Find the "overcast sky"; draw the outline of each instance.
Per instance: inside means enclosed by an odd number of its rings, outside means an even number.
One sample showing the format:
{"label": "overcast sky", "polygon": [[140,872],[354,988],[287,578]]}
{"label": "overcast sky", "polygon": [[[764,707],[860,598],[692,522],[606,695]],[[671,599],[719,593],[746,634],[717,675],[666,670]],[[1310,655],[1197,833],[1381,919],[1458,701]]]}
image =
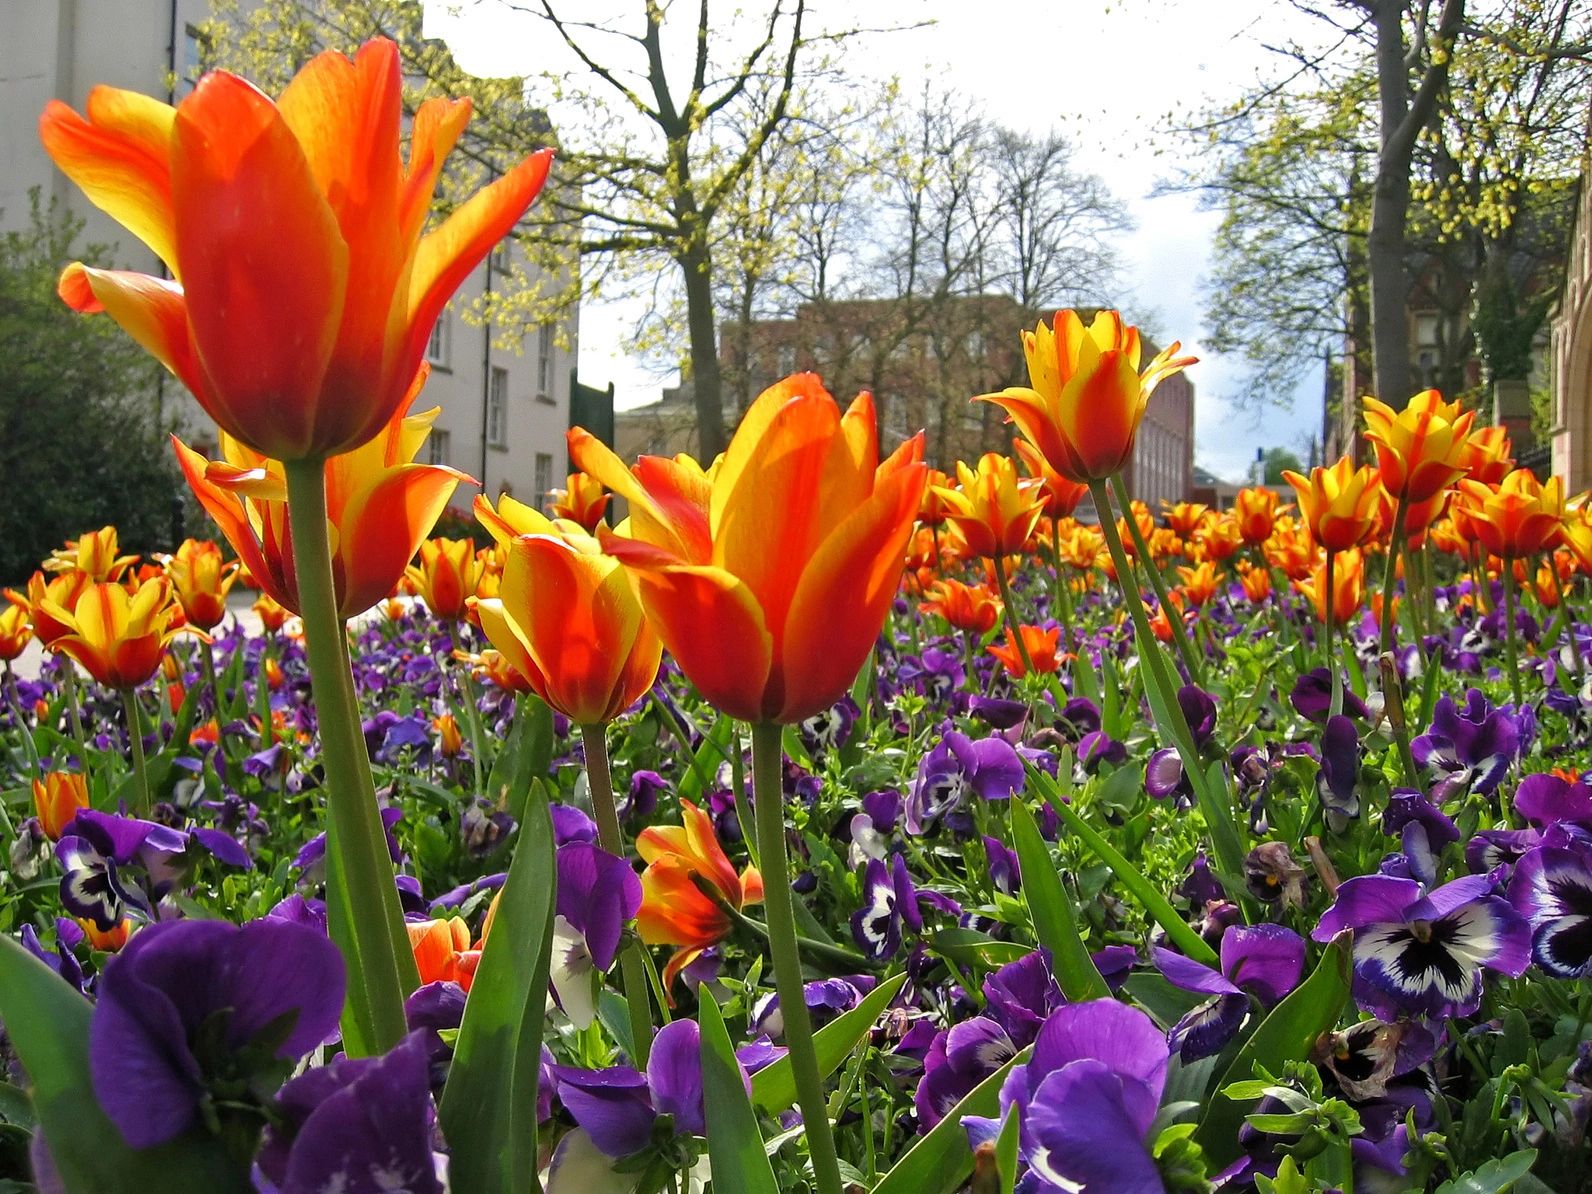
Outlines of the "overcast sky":
{"label": "overcast sky", "polygon": [[[899,77],[909,87],[930,76],[977,100],[991,119],[1036,135],[1060,128],[1079,149],[1075,164],[1099,174],[1128,205],[1137,229],[1119,239],[1126,290],[1118,302],[1131,319],[1136,312],[1203,359],[1190,371],[1197,388],[1196,462],[1220,475],[1239,480],[1259,447],[1282,445],[1303,453],[1306,438],[1320,426],[1320,370],[1306,376],[1291,412],[1237,413],[1223,397],[1236,390],[1242,364],[1205,350],[1199,283],[1210,267],[1210,243],[1219,217],[1185,194],[1151,198],[1148,192],[1186,148],[1155,135],[1167,113],[1233,97],[1276,62],[1262,43],[1320,36],[1291,6],[1278,0],[1045,0],[814,0],[808,8],[824,27],[927,25],[849,41],[845,60],[852,73]],[[497,0],[425,0],[428,35],[445,37],[463,67],[485,77],[578,68],[538,21]],[[586,305],[581,312],[580,374],[588,383],[616,382],[622,406],[655,399],[660,380],[624,351],[633,316],[622,304]],[[612,14],[628,27],[636,23],[637,0],[564,0],[567,10],[593,22]],[[689,64],[689,46],[668,58]],[[696,6],[677,2],[687,19]]]}

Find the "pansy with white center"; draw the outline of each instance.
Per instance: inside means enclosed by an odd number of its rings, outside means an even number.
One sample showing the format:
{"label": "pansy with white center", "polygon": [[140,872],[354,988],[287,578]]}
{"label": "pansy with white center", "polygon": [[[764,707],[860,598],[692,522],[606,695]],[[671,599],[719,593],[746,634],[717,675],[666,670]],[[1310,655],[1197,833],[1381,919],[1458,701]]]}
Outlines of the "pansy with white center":
{"label": "pansy with white center", "polygon": [[1592,849],[1580,844],[1573,848],[1540,847],[1525,854],[1515,866],[1508,893],[1511,904],[1530,922],[1532,959],[1547,973],[1561,979],[1584,979],[1592,976]]}

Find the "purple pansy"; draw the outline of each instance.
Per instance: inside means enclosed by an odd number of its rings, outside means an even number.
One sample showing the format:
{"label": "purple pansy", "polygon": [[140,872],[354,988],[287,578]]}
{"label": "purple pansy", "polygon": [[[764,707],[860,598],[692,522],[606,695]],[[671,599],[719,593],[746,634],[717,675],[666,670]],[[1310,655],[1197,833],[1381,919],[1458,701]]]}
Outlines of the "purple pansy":
{"label": "purple pansy", "polygon": [[1532,959],[1547,973],[1561,979],[1585,979],[1592,976],[1592,849],[1578,844],[1575,848],[1539,847],[1522,856],[1514,868],[1508,891],[1509,902],[1530,922]]}
{"label": "purple pansy", "polygon": [[914,932],[922,932],[923,922],[918,907],[917,892],[902,856],[896,853],[888,865],[878,859],[869,859],[865,866],[862,885],[863,904],[851,917],[851,926],[854,938],[866,956],[873,961],[883,961],[894,957],[901,948],[903,924]]}
{"label": "purple pansy", "polygon": [[[1159,800],[1174,796],[1182,806],[1193,802],[1193,789],[1184,772],[1183,762],[1176,748],[1166,747],[1153,752],[1146,765],[1145,786],[1148,793]],[[1214,731],[1217,713],[1215,699],[1195,685],[1184,685],[1178,690],[1177,699],[1185,720],[1190,728],[1196,748],[1203,749]]]}
{"label": "purple pansy", "polygon": [[1528,775],[1521,780],[1513,801],[1515,811],[1531,825],[1541,828],[1556,824],[1569,824],[1584,827],[1592,826],[1592,790],[1581,779],[1573,783],[1557,775],[1546,773]]}
{"label": "purple pansy", "polygon": [[156,904],[188,874],[193,860],[184,857],[194,843],[215,854],[220,862],[246,867],[253,865],[244,850],[230,835],[207,829],[203,835],[180,831],[159,823],[83,809],[64,828],[55,850],[63,871],[60,890],[61,902],[72,915],[92,920],[102,930],[112,929],[131,911],[151,920],[157,919]]}
{"label": "purple pansy", "polygon": [[1434,777],[1433,798],[1439,803],[1466,789],[1486,795],[1494,791],[1523,747],[1520,720],[1512,707],[1494,707],[1479,689],[1469,689],[1463,708],[1446,694],[1437,702],[1429,731],[1410,742],[1415,761]]}
{"label": "purple pansy", "polygon": [[1023,786],[1024,773],[1021,759],[1011,744],[999,737],[989,737],[975,741],[955,730],[946,733],[940,742],[922,759],[917,778],[905,807],[905,828],[910,833],[920,835],[937,820],[956,816],[970,793],[989,799],[1006,799]]}
{"label": "purple pansy", "polygon": [[1352,719],[1339,715],[1328,718],[1322,733],[1317,789],[1327,823],[1334,833],[1342,833],[1360,813],[1359,778],[1360,749],[1358,733]]}
{"label": "purple pansy", "polygon": [[1271,924],[1232,927],[1222,936],[1219,972],[1185,956],[1161,947],[1151,947],[1152,961],[1169,982],[1185,990],[1208,995],[1212,998],[1185,1014],[1169,1032],[1169,1043],[1187,1063],[1218,1053],[1241,1028],[1250,1011],[1250,995],[1269,1010],[1296,986],[1302,973],[1306,949],[1305,941],[1287,927]]}
{"label": "purple pansy", "polygon": [[1033,1042],[1040,1028],[1051,1013],[1064,1004],[1065,999],[1053,974],[1049,951],[1038,949],[1021,958],[1000,967],[985,977],[982,987],[988,1016],[998,1024],[1018,1049]]}
{"label": "purple pansy", "polygon": [[1379,875],[1351,877],[1338,890],[1335,902],[1323,915],[1311,936],[1325,942],[1344,929],[1354,929],[1354,996],[1361,1007],[1388,1021],[1403,1015],[1438,1017],[1472,1014],[1480,1006],[1483,967],[1517,978],[1530,962],[1531,939],[1528,924],[1508,903],[1492,894],[1494,884],[1489,876],[1466,876],[1425,894],[1416,880]]}
{"label": "purple pansy", "polygon": [[550,978],[560,1005],[577,1029],[589,1027],[595,1016],[596,1000],[601,978],[614,961],[625,924],[636,916],[642,901],[641,882],[629,862],[586,842],[570,842],[556,849],[557,889]]}
{"label": "purple pansy", "polygon": [[914,1094],[919,1132],[926,1132],[935,1126],[976,1086],[1016,1055],[1019,1049],[999,1023],[989,1017],[977,1016],[959,1022],[936,1034],[924,1059],[924,1071]]}
{"label": "purple pansy", "polygon": [[[269,917],[240,926],[220,921],[175,921],[142,929],[105,968],[90,1029],[91,1076],[97,1100],[132,1148],[147,1148],[169,1141],[221,1110],[213,1100],[224,1097],[227,1108],[276,1088],[293,1063],[334,1033],[343,1004],[344,970],[339,950],[318,931]],[[237,1073],[247,1065],[267,1072],[255,1075]]]}
{"label": "purple pansy", "polygon": [[966,1118],[962,1120],[974,1145],[994,1139],[1013,1106],[1020,1110],[1020,1157],[1028,1171],[1016,1188],[1026,1194],[1059,1194],[1063,1191],[1161,1191],[1165,1188],[1146,1141],[1166,1084],[1170,1055],[1165,1037],[1145,1013],[1113,1000],[1096,1000],[1062,1007],[1050,1017],[1038,1035],[1028,1062],[1013,1069],[1000,1091],[1001,1119]]}
{"label": "purple pansy", "polygon": [[1453,821],[1419,791],[1412,789],[1394,789],[1382,818],[1382,829],[1385,834],[1400,837],[1411,876],[1428,885],[1436,880],[1437,858],[1446,847],[1459,839],[1460,833]]}
{"label": "purple pansy", "polygon": [[[1309,720],[1324,724],[1329,714],[1331,702],[1331,677],[1328,670],[1323,667],[1314,669],[1299,676],[1290,695],[1290,702],[1299,713]],[[1342,695],[1343,709],[1348,716],[1363,720],[1369,716],[1369,709],[1357,695],[1345,688]]]}
{"label": "purple pansy", "polygon": [[[813,1029],[822,1027],[840,1014],[856,1006],[861,1000],[865,991],[871,989],[872,981],[854,977],[816,980],[804,984],[803,994]],[[778,994],[771,992],[756,1000],[752,1008],[748,1032],[763,1040],[783,1036],[784,1025]]]}
{"label": "purple pansy", "polygon": [[280,1121],[267,1132],[256,1162],[261,1173],[279,1194],[314,1194],[326,1191],[367,1194],[401,1190],[409,1194],[442,1194],[431,1143],[435,1112],[431,1097],[426,1032],[415,1030],[383,1056],[363,1058],[339,1057],[327,1066],[312,1068],[282,1087],[275,1102]]}

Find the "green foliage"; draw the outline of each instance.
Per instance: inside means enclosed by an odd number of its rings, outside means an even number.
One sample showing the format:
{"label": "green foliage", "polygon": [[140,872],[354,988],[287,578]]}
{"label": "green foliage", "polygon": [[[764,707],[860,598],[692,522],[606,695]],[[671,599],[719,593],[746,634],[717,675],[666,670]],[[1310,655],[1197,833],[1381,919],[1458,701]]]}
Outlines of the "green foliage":
{"label": "green foliage", "polygon": [[1295,453],[1285,448],[1273,447],[1266,450],[1262,459],[1264,483],[1268,485],[1280,485],[1284,483],[1283,473],[1286,471],[1305,472],[1303,464]]}
{"label": "green foliage", "polygon": [[23,581],[42,557],[68,537],[114,522],[124,548],[139,552],[172,547],[174,511],[180,492],[170,446],[156,417],[158,386],[171,395],[178,386],[107,316],[84,317],[69,310],[54,292],[61,267],[76,258],[106,263],[102,249],[77,243],[82,225],[53,205],[45,209],[34,194],[29,228],[0,236],[0,353],[7,365],[0,372],[0,474],[6,478],[6,500],[0,504],[0,582]]}

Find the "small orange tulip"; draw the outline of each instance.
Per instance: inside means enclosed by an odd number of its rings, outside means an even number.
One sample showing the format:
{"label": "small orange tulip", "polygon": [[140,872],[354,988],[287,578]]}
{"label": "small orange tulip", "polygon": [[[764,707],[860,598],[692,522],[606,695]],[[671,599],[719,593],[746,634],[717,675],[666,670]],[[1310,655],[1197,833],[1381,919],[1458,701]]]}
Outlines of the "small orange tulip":
{"label": "small orange tulip", "polygon": [[[1155,528],[1154,516],[1145,503],[1135,499],[1130,502],[1129,510],[1140,534],[1147,540],[1152,536]],[[1133,558],[1138,558],[1137,544],[1132,535],[1126,517],[1119,517],[1116,522],[1118,534],[1127,555]]]}
{"label": "small orange tulip", "polygon": [[1366,465],[1356,469],[1347,455],[1331,466],[1313,468],[1308,478],[1292,471],[1283,474],[1297,494],[1300,513],[1315,541],[1330,551],[1343,551],[1367,540],[1376,528],[1380,484],[1375,470]]}
{"label": "small orange tulip", "polygon": [[1415,504],[1428,501],[1456,483],[1466,472],[1466,442],[1476,415],[1473,411],[1462,411],[1459,402],[1445,403],[1437,389],[1428,389],[1412,397],[1403,410],[1397,411],[1369,395],[1361,399],[1366,426],[1365,437],[1375,448],[1383,487],[1396,498]]}
{"label": "small orange tulip", "polygon": [[85,117],[52,100],[39,123],[45,151],[86,196],[148,245],[165,264],[172,280],[71,264],[60,281],[60,294],[77,311],[105,311],[180,379],[227,434],[262,456],[280,460],[316,459],[350,451],[380,435],[402,405],[438,316],[458,286],[518,220],[546,180],[552,151],[539,151],[458,206],[442,226],[422,237],[436,182],[471,113],[468,100],[431,99],[409,120],[410,157],[401,159],[402,75],[397,44],[380,38],[364,45],[353,62],[334,50],[316,56],[289,83],[277,104],[239,76],[207,73],[176,109],[139,94],[100,85],[89,93]]}
{"label": "small orange tulip", "polygon": [[1237,519],[1228,514],[1222,514],[1206,521],[1198,533],[1197,544],[1205,559],[1221,562],[1233,557],[1243,545],[1244,541]]}
{"label": "small orange tulip", "polygon": [[480,956],[480,948],[472,949],[469,928],[460,917],[405,923],[421,984],[438,981],[457,982],[466,992],[471,987]]}
{"label": "small orange tulip", "polygon": [[1078,526],[1070,535],[1063,537],[1060,548],[1062,560],[1069,566],[1081,572],[1089,572],[1099,566],[1105,547],[1104,535],[1097,526]]}
{"label": "small orange tulip", "polygon": [[[354,451],[327,459],[325,466],[328,520],[333,530],[333,572],[340,616],[347,618],[371,608],[393,589],[460,482],[472,479],[447,466],[411,463],[427,439],[440,407],[415,416],[406,412],[430,373],[424,367],[383,433]],[[264,457],[223,431],[220,436],[222,460],[209,461],[173,437],[177,458],[188,483],[263,591],[288,610],[298,612],[283,465]]]}
{"label": "small orange tulip", "polygon": [[628,575],[618,561],[602,553],[597,542],[567,522],[565,534],[545,519],[547,533],[523,535],[511,540],[499,598],[479,601],[476,612],[489,641],[551,707],[581,726],[606,724],[646,694],[656,677],[663,647],[644,614]]}
{"label": "small orange tulip", "polygon": [[33,632],[29,624],[27,605],[8,602],[0,604],[0,660],[9,662],[19,658],[33,637]]}
{"label": "small orange tulip", "polygon": [[1458,504],[1479,542],[1491,553],[1505,559],[1514,559],[1535,554],[1559,545],[1565,538],[1566,510],[1562,478],[1552,477],[1543,485],[1528,469],[1515,469],[1496,488],[1467,480],[1460,484],[1465,499]]}
{"label": "small orange tulip", "polygon": [[1500,424],[1471,429],[1460,458],[1468,479],[1485,484],[1498,484],[1514,467],[1512,444],[1506,428]]}
{"label": "small orange tulip", "polygon": [[1272,579],[1270,571],[1265,568],[1253,567],[1244,571],[1240,578],[1241,584],[1247,600],[1255,605],[1265,601],[1272,592]]}
{"label": "small orange tulip", "polygon": [[922,612],[940,616],[954,628],[967,632],[982,635],[993,629],[1003,606],[998,597],[983,585],[971,586],[952,579],[940,579],[928,593],[930,599],[921,605]]}
{"label": "small orange tulip", "polygon": [[1364,599],[1364,573],[1362,552],[1350,549],[1335,554],[1331,590],[1329,595],[1326,573],[1327,569],[1325,555],[1315,567],[1309,580],[1295,583],[1295,588],[1311,602],[1316,612],[1317,620],[1325,624],[1330,616],[1334,625],[1345,625],[1360,609]]}
{"label": "small orange tulip", "polygon": [[261,621],[263,629],[271,633],[279,632],[288,619],[293,616],[292,612],[278,602],[268,594],[262,592],[251,607]]}
{"label": "small orange tulip", "polygon": [[933,528],[942,525],[948,516],[949,510],[943,497],[937,491],[942,488],[951,488],[955,483],[941,470],[930,468],[925,472],[925,487],[919,510],[918,521],[924,528]]}
{"label": "small orange tulip", "polygon": [[79,596],[70,611],[46,599],[45,610],[68,629],[55,642],[55,647],[69,655],[103,685],[116,689],[133,689],[151,679],[159,669],[168,643],[187,627],[181,624],[181,612],[168,582],[160,578],[144,583],[131,593],[119,584],[106,582],[91,584]]}
{"label": "small orange tulip", "polygon": [[86,939],[92,950],[108,953],[115,953],[125,946],[133,930],[132,922],[125,918],[110,930],[102,930],[91,920],[78,918],[77,923],[84,931]]}
{"label": "small orange tulip", "polygon": [[1021,634],[1021,640],[1036,673],[1049,674],[1059,670],[1060,662],[1058,655],[1060,628],[1056,627],[1047,630],[1031,625],[1020,625],[1015,632],[1009,624],[1005,630],[1005,644],[992,644],[986,648],[989,654],[998,660],[1010,676],[1016,679],[1028,674],[1029,669],[1024,663],[1017,636]]}
{"label": "small orange tulip", "polygon": [[630,502],[628,537],[600,530],[603,549],[623,561],[635,579],[648,618],[680,667],[707,700],[733,717],[759,722],[795,723],[827,708],[849,689],[878,634],[898,588],[905,551],[919,507],[924,479],[921,433],[879,463],[876,420],[871,396],[861,394],[843,414],[814,374],[799,374],[764,391],[748,410],[725,455],[706,474],[689,458],[642,457],[632,471],[595,438],[578,428],[569,433],[572,460]]}
{"label": "small orange tulip", "polygon": [[1137,328],[1125,325],[1117,311],[1100,311],[1086,327],[1076,311],[1060,311],[1049,328],[1041,321],[1032,333],[1024,331],[1022,337],[1031,388],[1016,387],[975,398],[1000,405],[1057,474],[1081,484],[1108,479],[1131,458],[1135,437],[1151,394],[1160,381],[1195,363],[1196,358],[1175,356],[1181,345],[1175,342],[1154,358],[1140,374],[1141,341]]}
{"label": "small orange tulip", "polygon": [[139,558],[135,555],[119,555],[117,527],[107,525],[96,531],[86,532],[77,539],[67,541],[64,548],[54,550],[43,564],[45,571],[57,573],[78,571],[92,581],[119,581]]}
{"label": "small orange tulip", "polygon": [[682,826],[651,826],[639,833],[635,848],[647,865],[641,877],[643,899],[636,920],[638,934],[645,944],[678,946],[661,975],[666,993],[671,989],[675,977],[705,950],[727,936],[733,924],[728,914],[702,888],[711,889],[722,902],[736,909],[763,901],[763,880],[755,867],[749,866],[738,875],[718,842],[710,815],[686,799],[681,801]]}
{"label": "small orange tulip", "polygon": [[1263,547],[1268,563],[1277,568],[1292,582],[1308,578],[1314,566],[1318,552],[1316,544],[1311,540],[1307,531],[1292,524],[1284,526],[1281,522]]}
{"label": "small orange tulip", "polygon": [[574,472],[567,477],[565,489],[553,491],[557,495],[551,506],[551,516],[574,522],[587,532],[594,534],[599,523],[603,521],[610,498],[599,481],[583,472]]}
{"label": "small orange tulip", "polygon": [[522,674],[498,651],[488,648],[476,654],[455,650],[453,657],[469,665],[476,679],[490,682],[502,691],[514,693],[533,691],[528,679]]}
{"label": "small orange tulip", "polygon": [[58,840],[63,830],[76,817],[78,810],[90,807],[86,777],[80,773],[62,772],[49,772],[41,779],[33,778],[32,787],[37,819],[44,834],[52,841]]}
{"label": "small orange tulip", "polygon": [[433,615],[442,621],[457,621],[465,616],[467,599],[475,595],[482,571],[478,561],[474,541],[465,539],[434,538],[420,544],[417,564],[410,564],[404,574]]}
{"label": "small orange tulip", "polygon": [[1260,545],[1271,536],[1275,525],[1280,499],[1276,491],[1269,488],[1257,486],[1242,489],[1236,494],[1232,513],[1243,542],[1250,546]]}
{"label": "small orange tulip", "polygon": [[225,617],[227,596],[237,576],[238,562],[225,563],[219,546],[212,541],[186,539],[175,554],[160,558],[188,623],[203,631],[213,630]]}
{"label": "small orange tulip", "polygon": [[1216,596],[1220,587],[1220,577],[1213,563],[1206,561],[1192,567],[1180,566],[1177,570],[1183,581],[1183,591],[1189,602],[1196,607],[1202,607]]}
{"label": "small orange tulip", "polygon": [[1165,508],[1164,515],[1168,525],[1180,537],[1186,539],[1194,535],[1209,511],[1209,507],[1202,503],[1178,502],[1174,504],[1164,503]]}
{"label": "small orange tulip", "polygon": [[1045,510],[1045,498],[1038,479],[1019,479],[1015,464],[1010,458],[997,453],[985,453],[974,470],[961,461],[957,465],[959,484],[955,489],[942,489],[939,495],[946,505],[948,521],[959,530],[969,554],[989,559],[1023,552]]}
{"label": "small orange tulip", "polygon": [[453,758],[459,755],[463,747],[463,737],[457,721],[451,714],[443,713],[432,719],[432,727],[437,731],[440,753],[447,758]]}

